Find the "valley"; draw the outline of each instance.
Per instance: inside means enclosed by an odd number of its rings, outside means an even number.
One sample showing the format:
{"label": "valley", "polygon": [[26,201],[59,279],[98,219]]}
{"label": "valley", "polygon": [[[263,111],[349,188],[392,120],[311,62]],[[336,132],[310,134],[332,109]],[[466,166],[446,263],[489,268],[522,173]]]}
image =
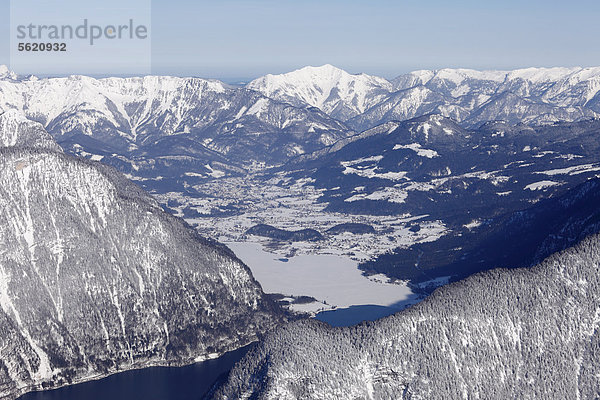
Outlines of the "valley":
{"label": "valley", "polygon": [[[335,256],[358,264],[365,273],[364,284],[370,284],[369,275],[384,274],[389,282],[428,292],[452,276],[464,274],[449,267],[436,271],[432,266],[467,256],[459,238],[478,235],[492,221],[558,196],[600,173],[597,133],[600,129],[595,110],[593,83],[600,79],[597,69],[545,69],[487,72],[464,70],[416,71],[391,81],[367,75],[353,75],[329,65],[260,78],[243,87],[234,87],[215,80],[163,77],[93,79],[85,76],[54,79],[21,78],[13,74],[0,81],[0,106],[18,110],[41,122],[69,154],[112,165],[156,198],[165,210],[183,219],[203,236],[227,243],[256,243],[275,258]],[[560,120],[538,119],[542,108],[551,107]],[[266,226],[281,233],[278,239],[255,233]],[[412,95],[423,90],[434,107],[426,106],[423,98]],[[339,229],[345,224],[362,224],[358,231]],[[491,103],[504,102],[511,98],[514,104],[500,109]],[[293,239],[288,232],[308,233],[307,239]],[[389,113],[372,120],[382,107],[391,107]],[[310,295],[306,293],[273,293],[284,295]]]}
{"label": "valley", "polygon": [[[600,231],[597,204],[600,173],[600,124],[596,85],[600,80],[600,70],[571,68],[484,72],[465,70],[416,71],[393,80],[348,73],[328,65],[307,68],[280,76],[266,76],[241,87],[199,78],[154,77],[97,79],[79,76],[43,79],[7,74],[0,80],[0,124],[5,165],[2,207],[12,216],[1,233],[13,240],[4,257],[0,289],[3,316],[17,323],[10,328],[21,336],[16,346],[24,357],[12,359],[2,381],[9,396],[29,390],[66,385],[126,369],[158,365],[180,365],[213,357],[256,340],[286,320],[313,317],[334,326],[349,326],[395,314],[424,300],[438,287],[495,267],[530,267]],[[40,288],[41,306],[33,311],[51,315],[49,327],[39,330],[21,317],[37,301],[26,288]],[[99,317],[91,320],[68,317],[82,312],[68,296],[69,290]],[[79,322],[101,327],[99,338],[80,337]],[[49,219],[41,210],[69,217]],[[110,239],[134,231],[133,239]],[[31,271],[21,277],[18,265]],[[75,265],[86,273],[75,277]],[[307,330],[321,330],[310,322]]]}

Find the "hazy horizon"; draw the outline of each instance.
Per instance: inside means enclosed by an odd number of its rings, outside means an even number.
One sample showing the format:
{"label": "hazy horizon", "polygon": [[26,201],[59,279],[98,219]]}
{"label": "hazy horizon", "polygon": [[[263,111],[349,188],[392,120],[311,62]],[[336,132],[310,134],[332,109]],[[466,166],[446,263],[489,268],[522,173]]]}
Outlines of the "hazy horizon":
{"label": "hazy horizon", "polygon": [[[115,74],[111,75],[99,74],[22,74],[18,71],[10,70],[22,76],[33,75],[39,78],[58,78],[72,76],[82,75],[100,79],[103,78],[116,77],[121,78],[147,76],[170,76],[188,78],[186,77],[217,80],[233,85],[247,83],[253,80],[269,74],[283,74],[291,72],[307,67],[321,67],[328,64],[322,65],[306,65],[290,70],[283,70],[279,72],[267,72],[261,75],[252,76],[228,77],[223,78],[215,76],[208,76],[189,74],[162,74],[153,72],[150,74]],[[380,75],[366,71],[349,71],[336,65],[330,64],[351,74],[360,74],[364,73],[369,75],[382,77],[391,80],[405,74],[421,70],[427,70],[436,71],[442,69],[461,69],[481,71],[512,71],[521,69],[536,68],[552,69],[553,68],[591,68],[600,67],[600,65],[563,65],[541,66],[525,66],[514,68],[500,68],[494,69],[492,68],[482,69],[463,67],[422,68],[418,69],[403,71],[390,76]],[[0,65],[10,66],[0,63]]]}
{"label": "hazy horizon", "polygon": [[[364,73],[390,78],[419,69],[464,68],[483,70],[510,70],[529,67],[564,67],[600,65],[600,52],[589,51],[597,46],[598,28],[595,17],[600,11],[600,2],[583,0],[565,7],[564,2],[535,0],[525,3],[513,0],[488,2],[465,0],[449,3],[441,0],[400,2],[389,0],[358,1],[354,0],[306,1],[278,0],[225,0],[217,2],[182,0],[166,3],[152,1],[151,55],[152,75],[194,76],[217,79],[227,82],[246,81],[269,73],[276,74],[287,72],[309,65],[332,64],[351,73]],[[10,65],[9,0],[0,0],[0,50],[0,64]],[[34,75],[39,63],[17,73]],[[47,16],[31,10],[32,19],[43,20]],[[82,3],[68,0],[61,9],[68,10],[68,3]],[[99,7],[97,3],[90,3],[90,8]]]}

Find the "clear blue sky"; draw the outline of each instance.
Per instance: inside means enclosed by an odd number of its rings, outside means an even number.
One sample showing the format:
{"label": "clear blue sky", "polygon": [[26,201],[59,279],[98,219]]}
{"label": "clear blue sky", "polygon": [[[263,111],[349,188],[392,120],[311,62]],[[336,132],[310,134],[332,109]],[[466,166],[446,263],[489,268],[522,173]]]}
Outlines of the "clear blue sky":
{"label": "clear blue sky", "polygon": [[[192,75],[230,80],[252,78],[263,74],[284,72],[303,66],[329,63],[353,72],[364,72],[392,77],[414,69],[432,69],[444,67],[463,67],[481,69],[508,69],[530,66],[549,66],[600,65],[600,0],[563,1],[549,0],[516,1],[512,0],[451,1],[447,0],[214,0],[179,0],[163,1],[153,0],[152,5],[152,70],[153,74]],[[8,64],[8,0],[1,0],[0,64]],[[81,0],[63,0],[65,7]]]}

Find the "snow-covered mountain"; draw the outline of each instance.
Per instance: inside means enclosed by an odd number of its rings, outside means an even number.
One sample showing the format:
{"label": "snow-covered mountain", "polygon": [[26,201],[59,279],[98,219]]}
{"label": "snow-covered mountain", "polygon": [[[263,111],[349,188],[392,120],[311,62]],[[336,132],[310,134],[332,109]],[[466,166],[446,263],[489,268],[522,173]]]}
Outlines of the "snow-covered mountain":
{"label": "snow-covered mountain", "polygon": [[478,274],[465,280],[440,289],[422,303],[385,319],[348,328],[332,328],[314,321],[304,321],[286,326],[270,335],[234,367],[225,385],[212,394],[213,399],[251,398],[270,399],[443,399],[476,398],[594,399],[600,392],[599,374],[600,316],[600,236],[593,236],[567,251],[552,256],[532,269],[505,270],[500,269]]}
{"label": "snow-covered mountain", "polygon": [[449,280],[454,281],[484,270],[501,267],[506,268],[529,267],[538,263],[550,255],[579,243],[586,237],[600,232],[600,179],[596,176],[562,195],[540,201],[528,208],[503,214],[494,218],[474,219],[460,229],[455,229],[436,241],[421,243],[380,255],[375,259],[362,264],[360,268],[371,274],[381,273],[400,279],[410,279],[412,290],[427,293]]}
{"label": "snow-covered mountain", "polygon": [[62,151],[61,147],[55,142],[51,135],[46,132],[39,124],[26,118],[20,113],[14,110],[10,110],[0,114],[0,148],[9,147],[15,147],[28,148],[32,149],[37,148],[58,151]]}
{"label": "snow-covered mountain", "polygon": [[9,69],[6,65],[0,65],[0,79],[10,79],[15,80],[18,78],[17,74],[10,70]]}
{"label": "snow-covered mountain", "polygon": [[465,69],[421,70],[402,75],[391,81],[367,75],[351,75],[334,67],[328,65],[317,68],[309,67],[283,75],[268,75],[252,82],[247,86],[270,97],[299,106],[303,104],[319,108],[331,116],[346,122],[356,130],[362,131],[383,123],[396,120],[401,121],[431,113],[437,113],[452,118],[466,126],[472,127],[491,120],[504,120],[510,123],[545,124],[560,121],[576,121],[581,119],[600,116],[600,67],[588,68],[532,68],[509,71],[480,71]]}
{"label": "snow-covered mountain", "polygon": [[395,119],[402,120],[415,116],[414,112],[420,113],[437,112],[470,126],[475,126],[491,120],[504,120],[510,123],[544,124],[559,121],[574,121],[584,118],[597,117],[600,112],[595,98],[600,90],[600,68],[532,68],[509,71],[480,71],[461,69],[445,69],[434,71],[419,71],[398,77],[393,81],[396,92],[383,102],[355,121],[357,124],[378,122]]}
{"label": "snow-covered mountain", "polygon": [[[114,78],[98,79],[82,76],[73,76],[65,78],[39,79],[33,77],[17,81],[6,79],[0,80],[0,110],[17,109],[29,118],[40,122],[60,142],[68,141],[73,145],[77,144],[92,152],[94,146],[119,155],[131,164],[133,158],[157,148],[167,148],[183,140],[194,150],[226,157],[242,165],[257,163],[279,163],[292,156],[317,149],[347,135],[348,129],[319,110],[293,107],[288,104],[275,101],[248,89],[231,87],[219,81],[196,78],[185,78],[150,76],[141,78]],[[207,171],[194,171],[201,174]]]}
{"label": "snow-covered mountain", "polygon": [[267,75],[250,82],[246,87],[260,92],[271,98],[290,103],[296,106],[304,106],[309,105],[320,109],[334,118],[344,121],[363,113],[368,109],[382,101],[387,94],[392,91],[393,85],[386,79],[364,74],[358,74],[354,75],[331,65],[325,65],[320,67],[307,67],[288,73],[280,75]]}
{"label": "snow-covered mountain", "polygon": [[[592,229],[593,219],[587,222],[565,221],[563,217],[576,217],[581,204],[568,208],[545,204],[545,200],[562,196],[570,190],[600,175],[600,119],[536,127],[490,122],[476,129],[466,129],[450,119],[433,114],[401,122],[389,122],[316,152],[293,160],[276,171],[276,177],[290,184],[303,184],[319,193],[318,202],[327,212],[358,216],[394,216],[398,222],[390,221],[382,231],[380,240],[387,240],[385,232],[399,226],[407,230],[404,237],[417,237],[431,227],[441,223],[444,228],[443,235],[409,245],[396,240],[395,249],[362,264],[365,271],[416,284],[453,276],[460,277],[497,266],[523,266],[540,259],[534,254],[545,240],[553,235],[562,236],[562,226],[579,226]],[[579,236],[570,233],[566,241],[556,240],[558,250],[574,243]],[[514,215],[531,216],[530,227],[522,220],[512,221]],[[538,205],[542,210],[528,212],[530,208]],[[514,249],[504,256],[504,248]],[[588,201],[594,205],[596,197]]]}
{"label": "snow-covered mountain", "polygon": [[45,145],[50,139],[41,124],[28,121],[11,111],[0,116],[0,213],[0,367],[0,398],[14,398],[26,391],[63,385],[95,378],[119,371],[151,365],[177,365],[209,357],[247,344],[281,318],[280,313],[266,297],[246,266],[225,247],[202,238],[181,221],[165,213],[155,200],[111,168],[96,162],[77,159],[63,153],[55,144]]}

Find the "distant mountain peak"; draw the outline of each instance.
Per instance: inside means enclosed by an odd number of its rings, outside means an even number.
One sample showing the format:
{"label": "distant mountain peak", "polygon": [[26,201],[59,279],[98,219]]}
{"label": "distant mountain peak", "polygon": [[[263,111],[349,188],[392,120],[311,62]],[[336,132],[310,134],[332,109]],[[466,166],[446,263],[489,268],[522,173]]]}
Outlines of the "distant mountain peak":
{"label": "distant mountain peak", "polygon": [[324,65],[316,66],[306,66],[297,70],[298,71],[308,70],[309,71],[330,72],[337,72],[346,73],[346,71],[331,64],[322,64]]}
{"label": "distant mountain peak", "polygon": [[18,78],[17,74],[9,69],[8,66],[4,65],[0,65],[0,79],[10,79],[15,80]]}
{"label": "distant mountain peak", "polygon": [[13,147],[17,146],[29,148],[41,148],[61,152],[62,150],[50,135],[46,132],[41,124],[27,119],[23,113],[13,109],[2,111],[0,108],[0,147]]}
{"label": "distant mountain peak", "polygon": [[391,83],[384,78],[363,74],[352,74],[330,64],[326,64],[318,67],[308,66],[288,73],[277,75],[267,75],[251,82],[246,86],[250,89],[258,91],[268,97],[297,106],[310,106],[318,108],[336,119],[346,120],[362,113],[383,99],[392,88]]}
{"label": "distant mountain peak", "polygon": [[536,83],[554,81],[564,79],[573,74],[580,72],[584,68],[578,67],[530,67],[507,72],[507,80],[511,80],[520,79],[531,82]]}

